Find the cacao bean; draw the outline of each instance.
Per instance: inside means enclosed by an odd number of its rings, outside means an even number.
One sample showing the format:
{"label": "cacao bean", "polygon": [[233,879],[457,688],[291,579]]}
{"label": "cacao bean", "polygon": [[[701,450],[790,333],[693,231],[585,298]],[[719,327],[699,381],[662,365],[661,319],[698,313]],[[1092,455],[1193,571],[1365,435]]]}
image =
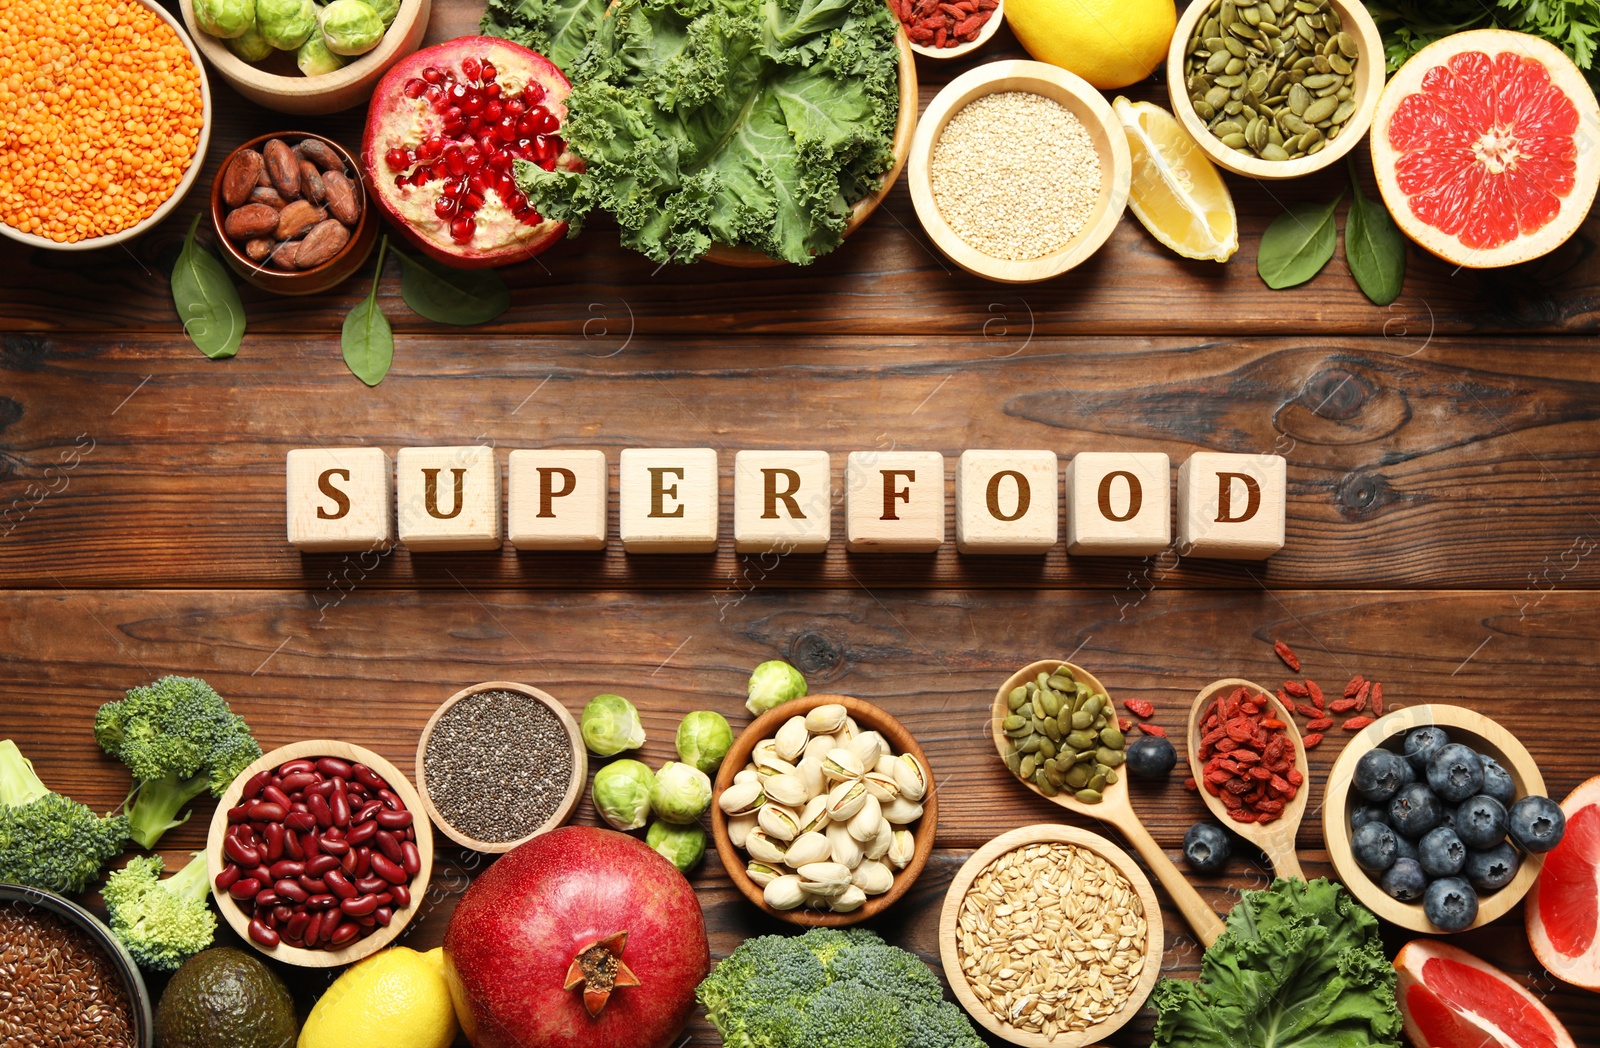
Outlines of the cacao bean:
{"label": "cacao bean", "polygon": [[274,243],[271,239],[263,238],[256,238],[248,241],[245,246],[245,254],[253,261],[260,262],[265,260],[272,251]]}
{"label": "cacao bean", "polygon": [[273,233],[278,224],[279,212],[266,204],[256,203],[248,203],[234,210],[227,215],[224,222],[224,231],[229,238],[235,240],[248,240],[266,236]]}
{"label": "cacao bean", "polygon": [[299,185],[303,197],[314,204],[322,204],[326,199],[326,190],[322,176],[315,164],[308,160],[301,160],[299,164]]}
{"label": "cacao bean", "polygon": [[262,168],[256,179],[256,185],[259,187],[268,187],[272,184],[264,163]]}
{"label": "cacao bean", "polygon": [[327,219],[316,224],[299,243],[294,262],[297,269],[306,270],[324,264],[339,254],[349,242],[350,233],[344,224],[336,219]]}
{"label": "cacao bean", "polygon": [[327,171],[321,176],[326,193],[328,209],[333,216],[347,225],[354,226],[360,218],[360,204],[354,184],[346,175],[338,171]]}
{"label": "cacao bean", "polygon": [[230,207],[239,207],[248,200],[252,189],[256,187],[258,178],[264,166],[264,159],[262,154],[252,149],[245,149],[237,153],[230,163],[224,175],[222,193],[223,201]]}
{"label": "cacao bean", "polygon": [[274,235],[280,241],[295,239],[319,222],[326,218],[326,212],[305,200],[296,200],[290,202],[279,214]]}
{"label": "cacao bean", "polygon": [[303,139],[294,149],[302,159],[311,161],[320,171],[344,171],[344,164],[336,151],[324,142],[316,139]]}
{"label": "cacao bean", "polygon": [[286,241],[276,245],[269,258],[270,264],[280,269],[291,271],[295,270],[299,252],[302,246],[303,241]]}
{"label": "cacao bean", "polygon": [[266,168],[272,184],[286,200],[298,199],[300,195],[299,184],[299,168],[297,159],[291,150],[281,139],[271,139],[265,145],[263,152]]}
{"label": "cacao bean", "polygon": [[267,204],[277,210],[282,210],[288,202],[270,185],[264,186],[257,185],[251,191],[248,198],[250,202]]}

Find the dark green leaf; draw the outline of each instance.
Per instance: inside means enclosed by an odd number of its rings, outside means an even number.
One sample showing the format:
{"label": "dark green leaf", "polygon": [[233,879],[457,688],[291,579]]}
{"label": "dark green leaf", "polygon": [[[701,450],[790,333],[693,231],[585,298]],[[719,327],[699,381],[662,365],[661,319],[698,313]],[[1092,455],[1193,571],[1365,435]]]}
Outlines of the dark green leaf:
{"label": "dark green leaf", "polygon": [[384,378],[392,363],[394,348],[391,326],[378,304],[376,296],[383,269],[387,244],[386,240],[381,244],[376,271],[369,296],[348,313],[343,325],[341,339],[343,355],[349,369],[368,386],[375,386]]}
{"label": "dark green leaf", "polygon": [[395,249],[402,264],[402,296],[407,305],[421,316],[439,323],[462,326],[478,325],[496,318],[510,307],[510,293],[501,277],[492,269],[464,270],[449,268],[428,258],[414,258]]}
{"label": "dark green leaf", "polygon": [[1263,234],[1258,253],[1257,266],[1259,275],[1270,288],[1279,289],[1298,285],[1312,279],[1332,257],[1336,242],[1335,211],[1337,199],[1326,205],[1304,204],[1295,205],[1270,224]]}
{"label": "dark green leaf", "polygon": [[1401,293],[1406,267],[1406,239],[1385,208],[1364,195],[1355,179],[1355,170],[1353,162],[1350,168],[1352,184],[1352,204],[1346,218],[1345,235],[1345,257],[1352,275],[1363,292],[1373,303],[1382,306],[1393,302]]}
{"label": "dark green leaf", "polygon": [[195,237],[201,215],[196,215],[189,229],[170,281],[175,306],[187,336],[206,355],[213,359],[232,357],[238,351],[246,326],[245,314],[239,295],[222,263],[213,255],[196,244]]}

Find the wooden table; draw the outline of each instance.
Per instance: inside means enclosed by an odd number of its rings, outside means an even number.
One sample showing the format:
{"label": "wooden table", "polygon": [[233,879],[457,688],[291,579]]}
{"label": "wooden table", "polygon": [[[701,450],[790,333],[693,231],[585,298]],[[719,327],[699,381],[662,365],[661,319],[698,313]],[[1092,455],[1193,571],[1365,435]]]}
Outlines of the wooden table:
{"label": "wooden table", "polygon": [[[128,775],[95,747],[89,723],[97,705],[168,671],[205,676],[247,717],[264,747],[321,734],[375,748],[409,772],[418,729],[437,704],[464,684],[501,677],[539,685],[577,709],[599,690],[622,691],[645,711],[648,762],[667,760],[677,717],[694,708],[718,708],[741,726],[745,676],[758,661],[786,657],[821,688],[867,697],[899,715],[927,748],[942,792],[938,852],[912,893],[874,927],[937,965],[935,919],[946,885],[966,854],[1004,830],[1065,815],[1009,781],[986,736],[986,706],[999,680],[1032,658],[1073,655],[1123,697],[1150,697],[1175,736],[1194,691],[1220,675],[1282,681],[1271,640],[1293,643],[1310,675],[1333,688],[1358,672],[1383,681],[1391,703],[1458,702],[1492,713],[1520,733],[1558,798],[1599,769],[1600,706],[1588,696],[1600,634],[1600,367],[1592,338],[1600,317],[1599,221],[1545,260],[1505,272],[1456,272],[1413,249],[1404,296],[1387,309],[1368,304],[1338,256],[1310,286],[1273,293],[1253,273],[1258,233],[1287,202],[1330,199],[1342,174],[1287,185],[1231,180],[1243,227],[1241,251],[1226,267],[1174,258],[1129,217],[1090,264],[1043,286],[986,285],[946,264],[921,233],[903,185],[844,248],[809,268],[657,267],[621,249],[605,225],[509,271],[514,308],[482,330],[443,329],[407,312],[392,267],[379,296],[399,341],[393,372],[374,390],[353,379],[339,357],[338,326],[368,280],[307,300],[244,291],[251,329],[236,360],[208,362],[181,337],[166,278],[200,194],[138,244],[86,256],[0,249],[0,661],[0,737],[15,737],[48,784],[104,810],[123,799]],[[956,454],[969,447],[1089,450],[1278,452],[1289,458],[1289,545],[1267,563],[1044,557],[901,555],[736,556],[727,537],[714,555],[561,554],[298,555],[283,542],[284,454],[295,446],[473,444],[529,448],[626,446],[710,446],[722,453],[724,537],[731,534],[731,453],[740,448],[824,448],[835,454],[890,445]],[[1531,960],[1518,910],[1492,927],[1454,940],[1524,978],[1586,1044],[1600,1043],[1597,998],[1553,980]],[[212,163],[247,136],[296,125],[356,143],[360,116],[288,121],[218,88]],[[719,956],[749,935],[781,930],[738,897],[712,854],[694,877]],[[1170,855],[1203,808],[1175,779],[1134,799]],[[1247,854],[1224,877],[1196,878],[1219,912],[1266,877]],[[429,42],[473,31],[481,3],[438,0]],[[1171,908],[1166,970],[1193,978],[1200,952]],[[162,845],[171,866],[201,844],[206,805]],[[406,938],[423,949],[439,943],[455,896],[449,894]],[[446,849],[435,882],[461,890],[481,859]],[[1331,874],[1315,817],[1299,836],[1308,874]],[[924,99],[972,61],[920,62]],[[1314,755],[1318,792],[1341,738],[1337,732]],[[1022,56],[1005,29],[981,59]],[[1151,1011],[1114,1042],[1147,1044]],[[701,1021],[692,1043],[718,1043]]]}

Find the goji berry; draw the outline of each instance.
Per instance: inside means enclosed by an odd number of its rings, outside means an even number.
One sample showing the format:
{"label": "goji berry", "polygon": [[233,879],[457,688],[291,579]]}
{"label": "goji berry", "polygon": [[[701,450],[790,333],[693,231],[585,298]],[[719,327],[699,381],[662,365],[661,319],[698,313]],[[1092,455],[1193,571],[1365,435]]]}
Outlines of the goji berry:
{"label": "goji berry", "polygon": [[1356,731],[1361,729],[1372,723],[1374,718],[1367,716],[1357,716],[1346,720],[1341,726],[1344,731]]}
{"label": "goji berry", "polygon": [[1249,769],[1247,774],[1252,778],[1258,781],[1267,781],[1272,778],[1273,773],[1269,768],[1258,765]]}
{"label": "goji berry", "polygon": [[1263,718],[1260,722],[1261,727],[1271,730],[1278,730],[1286,727],[1286,722],[1273,717]]}
{"label": "goji berry", "polygon": [[1133,730],[1134,722],[1126,718],[1117,718],[1118,729],[1126,734]]}
{"label": "goji berry", "polygon": [[1167,730],[1158,724],[1140,722],[1137,726],[1142,733],[1160,737],[1167,737]]}
{"label": "goji berry", "polygon": [[1238,822],[1253,823],[1259,821],[1259,818],[1255,813],[1239,809],[1229,809],[1228,812],[1229,817]]}
{"label": "goji berry", "polygon": [[1279,794],[1286,793],[1291,789],[1290,783],[1285,779],[1277,775],[1273,775],[1269,781],[1270,788]]}
{"label": "goji berry", "polygon": [[1365,681],[1363,675],[1357,674],[1348,682],[1343,691],[1343,697],[1352,699]]}
{"label": "goji berry", "polygon": [[1255,723],[1247,717],[1239,716],[1229,720],[1225,727],[1228,738],[1238,742],[1245,742],[1250,740],[1255,732]]}
{"label": "goji berry", "polygon": [[1370,703],[1372,712],[1374,716],[1381,716],[1384,711],[1383,697],[1381,683],[1374,683],[1370,695]]}
{"label": "goji berry", "polygon": [[1309,720],[1306,725],[1306,731],[1315,732],[1326,730],[1334,725],[1334,720],[1330,717],[1319,717]]}
{"label": "goji berry", "polygon": [[1254,764],[1261,762],[1261,756],[1253,750],[1243,748],[1239,748],[1230,752],[1230,756],[1237,764]]}
{"label": "goji berry", "polygon": [[1322,716],[1322,710],[1315,706],[1309,703],[1299,703],[1295,708],[1298,713],[1308,718],[1317,718]]}
{"label": "goji berry", "polygon": [[1236,778],[1222,785],[1223,790],[1228,793],[1239,795],[1249,793],[1253,788],[1252,780],[1245,778]]}
{"label": "goji berry", "polygon": [[1305,683],[1308,693],[1312,700],[1314,705],[1321,709],[1324,706],[1325,700],[1322,690],[1314,681],[1307,679]]}
{"label": "goji berry", "polygon": [[1233,791],[1227,788],[1236,783],[1229,783],[1224,786],[1220,798],[1225,807],[1230,810],[1241,809],[1244,804],[1243,800]]}
{"label": "goji berry", "polygon": [[1239,743],[1230,738],[1223,738],[1217,743],[1216,747],[1217,751],[1226,753],[1239,747]]}
{"label": "goji berry", "polygon": [[1357,700],[1353,697],[1335,700],[1329,704],[1330,711],[1334,713],[1343,713],[1353,711],[1357,706]]}
{"label": "goji berry", "polygon": [[1184,788],[1192,792],[1197,792],[1198,788],[1196,780],[1193,776],[1184,778],[1183,783]]}
{"label": "goji berry", "polygon": [[1287,707],[1293,705],[1291,697],[1286,690],[1281,688],[1277,691],[1276,696],[1280,702]]}
{"label": "goji berry", "polygon": [[1202,778],[1202,783],[1207,792],[1215,796],[1221,796],[1220,787],[1206,779]]}
{"label": "goji berry", "polygon": [[1280,640],[1274,640],[1274,650],[1278,657],[1294,672],[1299,672],[1301,668],[1300,660],[1288,644]]}
{"label": "goji berry", "polygon": [[1292,768],[1288,772],[1286,777],[1292,787],[1297,787],[1304,782],[1304,775],[1298,769]]}
{"label": "goji berry", "polygon": [[1324,736],[1319,732],[1314,732],[1304,736],[1302,740],[1303,747],[1308,750],[1314,748],[1322,742]]}
{"label": "goji berry", "polygon": [[1281,813],[1286,805],[1284,800],[1265,799],[1258,802],[1256,806],[1257,810],[1262,813],[1272,815],[1277,815]]}
{"label": "goji berry", "polygon": [[1153,703],[1147,700],[1129,699],[1123,702],[1125,708],[1140,718],[1148,718],[1154,715],[1155,707]]}
{"label": "goji berry", "polygon": [[1289,680],[1284,683],[1283,690],[1289,694],[1298,698],[1304,698],[1309,697],[1309,693],[1305,685],[1299,681]]}
{"label": "goji berry", "polygon": [[1357,692],[1355,699],[1356,704],[1354,708],[1356,712],[1361,712],[1365,710],[1369,698],[1371,687],[1370,682],[1364,682]]}

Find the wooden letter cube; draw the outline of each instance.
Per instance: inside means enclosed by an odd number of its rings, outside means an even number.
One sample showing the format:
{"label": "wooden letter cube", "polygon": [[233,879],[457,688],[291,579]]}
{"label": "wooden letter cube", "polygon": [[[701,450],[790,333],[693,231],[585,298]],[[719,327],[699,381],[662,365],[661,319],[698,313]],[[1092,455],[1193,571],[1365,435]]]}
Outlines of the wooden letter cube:
{"label": "wooden letter cube", "polygon": [[956,471],[956,526],[958,551],[964,554],[1025,554],[1046,552],[1057,543],[1059,520],[1057,457],[1053,451],[966,450],[960,456]]}
{"label": "wooden letter cube", "polygon": [[397,515],[400,539],[413,551],[460,551],[496,549],[502,544],[499,467],[493,447],[467,446],[401,448],[396,459]]}
{"label": "wooden letter cube", "polygon": [[821,451],[745,451],[736,453],[734,472],[734,534],[737,553],[814,553],[823,551],[830,541],[832,506],[831,469],[828,453]]}
{"label": "wooden letter cube", "polygon": [[626,552],[704,553],[716,550],[719,518],[717,451],[707,448],[649,449],[632,448],[621,451],[619,477],[620,534]]}
{"label": "wooden letter cube", "polygon": [[605,548],[609,486],[605,453],[597,450],[514,450],[509,455],[507,475],[508,537],[517,549],[568,550],[597,550]]}
{"label": "wooden letter cube", "polygon": [[387,548],[394,540],[391,512],[393,476],[388,455],[379,447],[298,449],[288,452],[286,468],[287,543],[305,552],[360,551]]}
{"label": "wooden letter cube", "polygon": [[1282,456],[1233,454],[1201,452],[1192,455],[1179,467],[1178,488],[1179,552],[1184,556],[1240,560],[1262,560],[1283,547],[1285,541],[1286,463]]}
{"label": "wooden letter cube", "polygon": [[936,452],[888,452],[852,452],[847,458],[846,527],[848,549],[853,552],[930,552],[938,549],[945,541],[945,485],[943,456]]}
{"label": "wooden letter cube", "polygon": [[1169,457],[1163,453],[1087,452],[1074,455],[1067,468],[1068,554],[1076,556],[1142,556],[1163,552],[1171,542]]}

